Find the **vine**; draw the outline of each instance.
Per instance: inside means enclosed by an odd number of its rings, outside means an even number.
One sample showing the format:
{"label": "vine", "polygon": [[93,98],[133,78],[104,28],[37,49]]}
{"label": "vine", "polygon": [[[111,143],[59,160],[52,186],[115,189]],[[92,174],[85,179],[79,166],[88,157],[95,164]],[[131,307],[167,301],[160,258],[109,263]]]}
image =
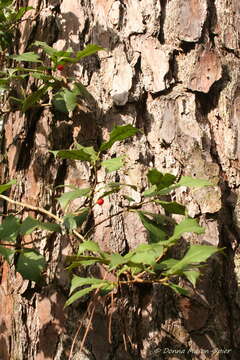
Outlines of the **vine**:
{"label": "vine", "polygon": [[[166,201],[164,196],[173,194],[176,189],[182,186],[190,187],[212,186],[208,181],[184,176],[178,179],[172,174],[164,174],[156,169],[149,169],[146,175],[149,184],[148,189],[143,192],[133,185],[117,182],[106,183],[100,188],[97,176],[99,169],[109,173],[118,171],[125,166],[125,156],[105,159],[114,143],[142,134],[140,130],[130,125],[116,126],[110,133],[109,140],[102,143],[98,149],[77,144],[74,149],[53,150],[49,151],[57,158],[85,162],[93,169],[92,187],[80,188],[69,185],[71,190],[62,194],[58,199],[63,212],[61,217],[45,209],[17,201],[3,194],[17,183],[13,180],[0,186],[0,199],[13,204],[18,207],[33,211],[51,221],[40,221],[29,216],[23,220],[12,214],[4,214],[4,219],[0,226],[0,255],[11,264],[15,264],[16,269],[24,279],[39,282],[47,265],[45,258],[37,249],[20,245],[18,239],[30,234],[38,229],[73,236],[80,242],[77,253],[67,257],[66,270],[70,273],[71,279],[70,295],[64,306],[68,306],[83,296],[89,294],[110,295],[112,299],[119,295],[119,288],[124,285],[147,284],[162,284],[169,287],[181,295],[187,295],[187,290],[179,285],[179,278],[183,277],[195,287],[203,264],[212,255],[223,250],[214,246],[189,244],[187,251],[180,259],[172,256],[171,250],[186,232],[201,234],[205,232],[195,219],[188,216],[186,207],[174,201]],[[2,112],[2,116],[17,109],[25,113],[33,108],[47,106],[70,116],[81,104],[81,97],[91,97],[87,90],[79,80],[63,75],[65,68],[79,62],[85,57],[95,54],[103,49],[97,45],[88,45],[85,49],[74,54],[72,50],[60,51],[41,41],[35,41],[32,45],[33,50],[22,54],[10,54],[11,40],[16,25],[31,7],[20,8],[17,12],[12,10],[12,1],[1,1],[0,2],[0,17],[3,21],[0,26],[0,44],[1,58],[0,87],[2,99],[5,103]],[[139,245],[123,255],[117,252],[103,251],[94,240],[94,233],[101,224],[112,218],[132,212],[138,216],[148,235],[148,242]],[[85,229],[84,224],[95,207],[104,205],[105,198],[120,192],[125,204],[119,211],[98,222],[94,221],[90,229]],[[75,274],[76,269],[87,268],[92,266],[102,266],[113,280],[93,277],[82,277]],[[68,211],[70,203],[78,198],[84,198],[84,205],[73,213]],[[38,89],[34,91],[26,88],[26,82],[30,77],[38,82]],[[142,201],[136,204],[125,189],[137,191]],[[144,210],[144,206],[150,203],[156,206],[156,213]],[[172,214],[182,215],[182,221],[175,223]]]}

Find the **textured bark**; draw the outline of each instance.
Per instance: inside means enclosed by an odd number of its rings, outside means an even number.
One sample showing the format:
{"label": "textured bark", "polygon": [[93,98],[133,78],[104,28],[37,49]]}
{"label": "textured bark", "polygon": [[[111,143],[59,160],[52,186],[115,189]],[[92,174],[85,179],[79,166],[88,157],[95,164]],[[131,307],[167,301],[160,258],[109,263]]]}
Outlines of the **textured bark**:
{"label": "textured bark", "polygon": [[[80,64],[65,70],[66,74],[78,76],[95,98],[88,112],[80,111],[70,119],[57,117],[48,110],[32,111],[24,115],[18,112],[11,113],[5,123],[4,148],[6,163],[2,172],[3,181],[14,178],[19,182],[10,195],[14,198],[59,212],[55,199],[54,186],[65,183],[85,187],[90,182],[90,169],[81,163],[75,164],[54,160],[47,150],[67,148],[76,140],[82,144],[97,144],[101,138],[106,139],[114,125],[131,124],[143,129],[143,134],[134,141],[128,141],[123,145],[114,145],[112,155],[128,154],[127,170],[118,174],[120,180],[144,188],[146,184],[145,171],[150,166],[178,175],[184,174],[208,179],[215,185],[214,189],[202,189],[195,191],[178,190],[175,197],[185,203],[191,216],[199,217],[207,232],[200,237],[188,236],[182,241],[198,242],[226,246],[225,255],[211,261],[195,292],[191,290],[191,298],[180,298],[162,286],[123,289],[122,297],[112,309],[109,304],[98,303],[84,351],[80,352],[79,336],[75,349],[74,359],[122,360],[137,359],[192,359],[237,360],[240,350],[240,298],[238,290],[239,257],[238,251],[240,228],[240,161],[239,126],[240,117],[239,40],[240,5],[238,0],[141,0],[61,0],[29,0],[28,4],[39,10],[42,2],[43,8],[34,22],[26,22],[21,25],[22,36],[18,45],[19,51],[25,51],[34,39],[46,41],[58,49],[72,47],[77,51],[88,43],[97,43],[108,50],[85,60]],[[75,333],[85,313],[89,298],[84,299],[63,311],[63,306],[68,296],[69,280],[64,271],[64,257],[73,250],[66,237],[52,236],[41,240],[38,246],[49,262],[46,285],[40,288],[16,275],[13,269],[3,263],[0,292],[0,359],[67,359]],[[125,217],[119,216],[99,226],[94,238],[103,248],[123,252],[146,240],[146,234],[138,220],[132,213]],[[114,195],[95,211],[98,220],[117,212],[120,199]],[[112,341],[108,337],[107,306],[112,314]],[[102,172],[98,175],[103,184],[112,177]],[[129,189],[129,196],[140,202],[137,192]],[[123,340],[124,335],[127,346],[126,351]],[[82,203],[76,201],[74,207]]]}

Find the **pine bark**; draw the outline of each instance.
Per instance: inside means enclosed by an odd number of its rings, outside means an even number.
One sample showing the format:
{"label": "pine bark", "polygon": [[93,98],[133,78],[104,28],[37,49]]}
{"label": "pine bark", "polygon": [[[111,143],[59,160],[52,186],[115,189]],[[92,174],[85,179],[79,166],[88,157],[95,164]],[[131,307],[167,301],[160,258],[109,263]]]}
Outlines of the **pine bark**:
{"label": "pine bark", "polygon": [[[76,140],[83,145],[98,145],[116,125],[131,124],[143,130],[143,134],[134,140],[113,147],[112,155],[127,155],[127,169],[117,175],[120,180],[142,188],[146,186],[146,171],[149,166],[178,175],[184,174],[208,179],[216,186],[210,190],[206,188],[195,191],[182,190],[176,193],[177,199],[185,203],[191,216],[198,217],[207,231],[200,237],[186,237],[182,241],[198,242],[225,247],[225,255],[211,261],[195,291],[191,290],[190,298],[179,297],[162,286],[143,287],[124,289],[120,300],[111,308],[110,304],[98,303],[84,348],[80,352],[80,340],[87,325],[87,317],[83,322],[83,327],[75,343],[73,359],[85,360],[190,359],[237,360],[240,350],[240,300],[238,287],[240,218],[239,188],[240,184],[240,147],[239,143],[240,99],[239,61],[240,33],[240,5],[238,0],[126,0],[105,0],[51,1],[30,0],[23,3],[34,7],[31,17],[36,19],[23,22],[20,27],[21,38],[16,40],[16,48],[20,52],[27,51],[34,40],[41,40],[59,49],[72,47],[76,52],[91,42],[102,46],[107,50],[85,60],[79,65],[65,69],[65,75],[76,76],[82,81],[94,98],[87,111],[83,109],[70,118],[56,116],[48,108],[30,111],[25,114],[15,111],[10,114],[4,124],[2,183],[12,178],[18,181],[11,194],[14,199],[43,207],[60,214],[54,189],[59,184],[69,184],[84,187],[90,183],[91,169],[80,163],[70,163],[54,159],[47,150],[69,148]],[[0,360],[68,359],[73,339],[88,306],[89,297],[64,310],[63,306],[68,297],[69,279],[64,269],[66,255],[72,253],[72,246],[66,236],[43,237],[37,246],[48,260],[47,283],[40,287],[23,279],[7,263],[2,264],[0,295]],[[146,234],[135,215],[130,214],[107,221],[96,231],[95,239],[103,248],[123,252],[146,240]],[[119,198],[111,196],[95,214],[98,220],[119,211]],[[114,178],[102,172],[97,175],[103,183]],[[109,319],[107,308],[112,312],[111,342],[109,338]],[[137,195],[132,189],[129,195],[139,202]]]}

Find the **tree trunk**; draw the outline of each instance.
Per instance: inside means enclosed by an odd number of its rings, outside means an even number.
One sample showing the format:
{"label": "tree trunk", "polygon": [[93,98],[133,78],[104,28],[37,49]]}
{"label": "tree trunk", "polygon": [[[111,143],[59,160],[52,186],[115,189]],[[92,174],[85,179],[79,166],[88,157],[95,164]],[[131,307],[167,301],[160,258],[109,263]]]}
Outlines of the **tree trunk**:
{"label": "tree trunk", "polygon": [[[84,316],[90,299],[86,298],[64,310],[63,306],[68,297],[69,280],[65,270],[65,256],[72,253],[72,246],[65,236],[44,237],[37,245],[48,261],[47,282],[42,288],[24,279],[5,263],[2,267],[0,294],[0,360],[65,359],[69,357],[71,344],[82,319],[83,325],[75,343],[72,360],[171,359],[216,360],[237,359],[240,351],[240,299],[238,291],[238,255],[240,216],[239,188],[240,184],[240,149],[239,138],[240,105],[239,54],[240,3],[236,0],[227,1],[221,0],[77,0],[29,0],[28,5],[33,6],[32,15],[36,19],[23,22],[20,27],[21,39],[15,39],[19,53],[26,51],[33,40],[42,40],[59,49],[66,49],[70,46],[77,52],[90,42],[108,49],[84,60],[80,65],[64,69],[67,76],[78,76],[96,100],[87,111],[81,110],[70,119],[57,117],[47,108],[26,113],[12,112],[5,121],[3,139],[3,153],[6,159],[2,172],[2,183],[12,178],[18,181],[11,194],[11,198],[59,212],[53,189],[60,184],[71,184],[82,187],[90,182],[90,169],[81,163],[69,163],[54,159],[48,150],[69,148],[75,140],[84,145],[96,145],[101,138],[105,139],[115,125],[131,124],[143,130],[143,134],[134,141],[112,147],[112,155],[127,155],[127,169],[119,174],[120,180],[142,188],[146,186],[145,172],[149,166],[178,175],[189,175],[208,179],[217,186],[193,191],[179,190],[175,197],[185,203],[191,216],[198,217],[207,232],[196,239],[193,235],[184,239],[225,247],[225,255],[212,260],[189,298],[179,297],[164,287],[158,286],[123,289],[122,297],[114,308],[110,304],[98,303],[83,350],[80,352],[80,340],[88,323]],[[98,228],[94,238],[103,248],[123,252],[144,241],[146,236],[139,221],[131,213],[126,216],[121,215]],[[107,200],[96,215],[99,220],[118,211],[118,199],[113,195]],[[102,183],[111,178],[103,173],[98,173]],[[112,324],[110,327],[107,306],[112,313]],[[133,190],[129,196],[140,202]],[[112,336],[109,340],[109,326]]]}

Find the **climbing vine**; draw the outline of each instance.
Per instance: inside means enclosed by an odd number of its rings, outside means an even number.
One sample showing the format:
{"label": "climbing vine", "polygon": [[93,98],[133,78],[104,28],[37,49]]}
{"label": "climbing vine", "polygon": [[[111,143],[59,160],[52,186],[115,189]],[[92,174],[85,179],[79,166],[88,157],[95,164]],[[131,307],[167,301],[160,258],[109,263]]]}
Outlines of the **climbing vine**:
{"label": "climbing vine", "polygon": [[[66,303],[66,307],[86,294],[98,291],[98,295],[117,294],[121,286],[142,283],[151,284],[156,283],[165,285],[182,295],[187,295],[187,290],[179,285],[179,278],[183,277],[195,287],[203,263],[212,255],[223,250],[213,246],[190,244],[183,256],[176,258],[171,250],[186,232],[201,234],[205,232],[195,219],[188,215],[185,206],[171,200],[171,196],[178,187],[190,187],[212,186],[207,180],[199,179],[183,176],[179,179],[168,173],[164,174],[154,168],[149,168],[146,174],[148,188],[143,191],[132,185],[119,182],[108,182],[101,187],[98,178],[98,172],[102,169],[108,173],[119,171],[125,166],[126,156],[111,158],[108,152],[116,142],[122,142],[135,136],[141,136],[141,130],[130,125],[116,126],[111,132],[107,141],[103,142],[98,148],[76,144],[73,149],[49,150],[53,156],[61,159],[85,162],[92,169],[93,179],[89,188],[79,188],[69,184],[70,191],[65,192],[57,199],[62,210],[62,217],[45,209],[13,200],[5,194],[17,182],[12,180],[5,184],[0,185],[0,199],[21,208],[43,215],[48,221],[41,221],[29,216],[23,220],[19,215],[3,214],[4,219],[0,226],[0,255],[17,269],[23,278],[36,282],[41,282],[47,263],[44,257],[33,245],[30,249],[28,244],[22,245],[21,238],[38,230],[66,234],[70,237],[75,237],[79,243],[77,251],[66,259],[66,268],[71,278],[70,296]],[[12,11],[12,1],[0,1],[0,17],[2,21],[0,28],[0,48],[1,56],[0,89],[3,103],[2,116],[6,116],[17,109],[23,112],[39,107],[46,107],[70,116],[81,104],[82,97],[91,98],[90,94],[78,79],[64,75],[65,69],[79,62],[84,58],[104,49],[97,45],[90,45],[75,54],[72,49],[58,51],[44,42],[36,41],[31,45],[31,51],[20,54],[11,54],[11,39],[18,23],[30,7],[21,8],[17,11]],[[104,251],[94,240],[94,233],[102,223],[114,217],[132,212],[138,216],[148,235],[148,242],[141,244],[124,254],[116,252]],[[105,198],[120,192],[124,201],[121,209],[117,213],[98,222],[94,218],[90,228],[86,228],[84,224],[90,216],[94,216],[95,207],[104,206]],[[77,275],[76,269],[87,269],[93,266],[102,266],[112,279],[81,276]],[[78,198],[84,198],[84,205],[73,213],[69,210],[71,202]],[[124,189],[129,188],[139,193],[140,202],[136,203]],[[38,89],[29,88],[27,84],[29,78],[35,79]],[[156,212],[145,211],[145,204],[154,203]],[[173,214],[182,215],[182,220],[176,224]]]}

